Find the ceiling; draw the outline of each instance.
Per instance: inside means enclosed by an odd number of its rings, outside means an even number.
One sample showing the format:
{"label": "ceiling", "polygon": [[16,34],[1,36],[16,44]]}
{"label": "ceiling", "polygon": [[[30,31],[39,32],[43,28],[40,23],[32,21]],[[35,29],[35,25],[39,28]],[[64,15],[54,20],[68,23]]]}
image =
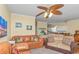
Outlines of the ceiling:
{"label": "ceiling", "polygon": [[[74,19],[79,18],[79,4],[65,4],[63,8],[59,9],[64,13],[61,15],[54,15],[50,18],[47,20],[42,16],[44,15],[39,16],[36,18],[37,20],[46,22],[50,23],[59,22],[63,22],[67,20],[71,20]],[[16,13],[25,15],[34,16],[34,17],[39,13],[43,10],[37,8],[37,6],[44,6],[48,7],[52,5],[51,3],[51,5],[47,4],[9,4],[7,5],[10,10],[12,13]]]}

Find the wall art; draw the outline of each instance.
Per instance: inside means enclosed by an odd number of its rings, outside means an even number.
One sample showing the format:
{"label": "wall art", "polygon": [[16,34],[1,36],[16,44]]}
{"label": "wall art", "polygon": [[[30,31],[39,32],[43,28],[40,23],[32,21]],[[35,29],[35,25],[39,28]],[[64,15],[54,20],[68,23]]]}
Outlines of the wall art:
{"label": "wall art", "polygon": [[1,15],[0,18],[0,38],[7,36],[7,22]]}

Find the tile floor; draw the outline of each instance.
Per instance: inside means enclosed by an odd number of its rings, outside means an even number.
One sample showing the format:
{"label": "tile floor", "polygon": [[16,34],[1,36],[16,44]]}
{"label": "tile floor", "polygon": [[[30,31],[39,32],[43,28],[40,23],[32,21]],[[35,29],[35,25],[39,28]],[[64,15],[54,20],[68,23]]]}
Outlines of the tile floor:
{"label": "tile floor", "polygon": [[32,54],[62,54],[62,53],[49,49],[43,47],[43,48],[32,49],[31,52],[32,50]]}

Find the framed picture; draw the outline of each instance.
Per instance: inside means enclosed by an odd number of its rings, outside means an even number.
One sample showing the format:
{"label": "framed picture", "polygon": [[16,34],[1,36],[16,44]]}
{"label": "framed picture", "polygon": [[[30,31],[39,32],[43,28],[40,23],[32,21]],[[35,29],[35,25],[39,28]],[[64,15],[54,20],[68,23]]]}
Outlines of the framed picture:
{"label": "framed picture", "polygon": [[18,22],[16,22],[15,27],[18,28],[22,28],[22,23]]}
{"label": "framed picture", "polygon": [[27,25],[26,28],[28,30],[32,30],[32,25]]}
{"label": "framed picture", "polygon": [[0,18],[0,38],[7,36],[7,22],[1,15]]}

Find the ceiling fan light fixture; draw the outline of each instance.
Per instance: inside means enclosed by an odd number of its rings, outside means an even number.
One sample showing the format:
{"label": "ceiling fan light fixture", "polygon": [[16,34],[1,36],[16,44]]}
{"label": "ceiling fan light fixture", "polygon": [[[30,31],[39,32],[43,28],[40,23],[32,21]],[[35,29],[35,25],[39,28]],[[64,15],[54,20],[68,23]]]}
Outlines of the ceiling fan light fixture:
{"label": "ceiling fan light fixture", "polygon": [[46,18],[48,15],[47,11],[46,13],[45,11],[44,17]]}
{"label": "ceiling fan light fixture", "polygon": [[61,4],[56,4],[49,7],[49,8],[41,6],[38,6],[38,8],[43,10],[45,11],[36,15],[38,16],[44,13],[44,18],[48,19],[49,18],[53,16],[51,15],[61,15],[63,13],[57,9],[59,9],[63,7],[65,5]]}
{"label": "ceiling fan light fixture", "polygon": [[52,17],[52,16],[53,15],[50,11],[49,18]]}

